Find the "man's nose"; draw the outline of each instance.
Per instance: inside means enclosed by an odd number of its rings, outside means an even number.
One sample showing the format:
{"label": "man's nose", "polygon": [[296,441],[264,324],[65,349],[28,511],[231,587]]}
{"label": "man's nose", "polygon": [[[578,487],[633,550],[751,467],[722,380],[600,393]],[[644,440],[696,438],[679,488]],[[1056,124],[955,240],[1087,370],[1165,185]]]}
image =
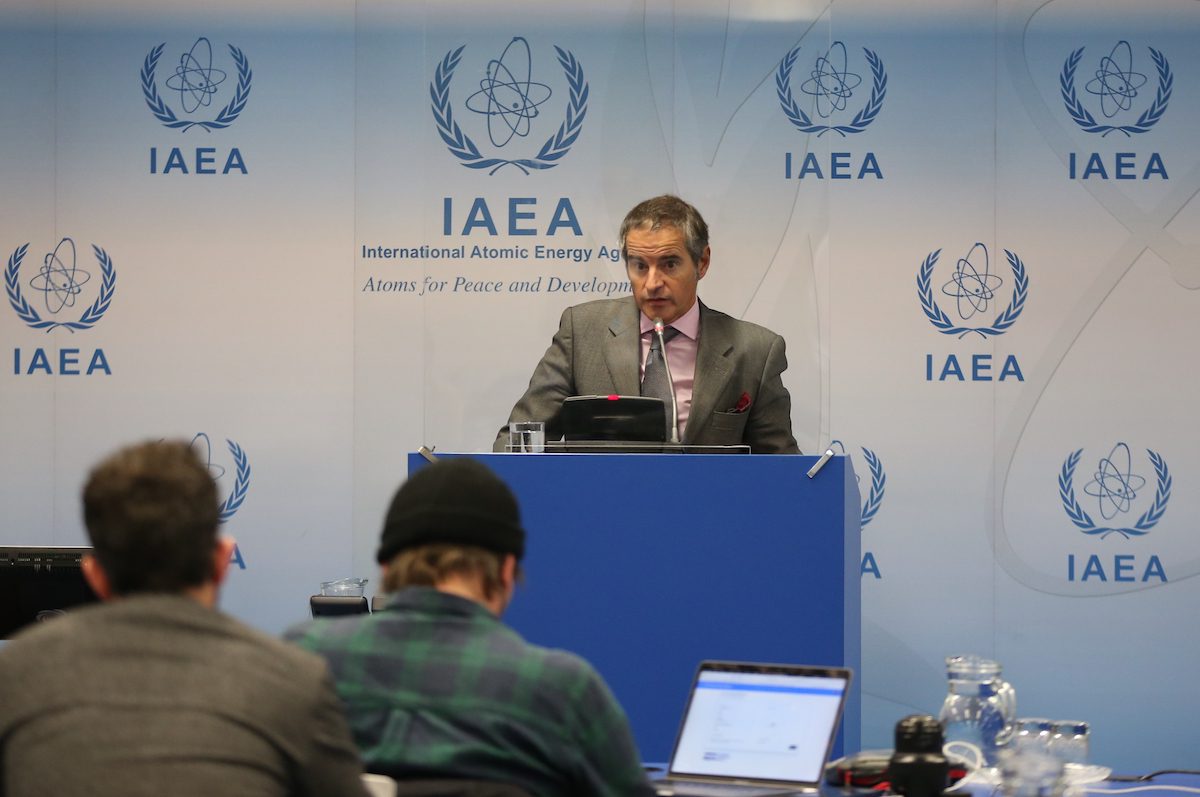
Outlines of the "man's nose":
{"label": "man's nose", "polygon": [[646,289],[650,291],[655,291],[663,286],[663,281],[661,273],[656,267],[650,267],[647,272],[646,285]]}

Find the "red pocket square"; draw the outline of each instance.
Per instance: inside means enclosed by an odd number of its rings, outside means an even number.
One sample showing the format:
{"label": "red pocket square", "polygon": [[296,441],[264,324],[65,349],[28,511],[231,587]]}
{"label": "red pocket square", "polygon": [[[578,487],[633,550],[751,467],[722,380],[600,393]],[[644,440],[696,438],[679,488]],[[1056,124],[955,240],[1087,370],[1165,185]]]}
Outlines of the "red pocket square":
{"label": "red pocket square", "polygon": [[749,392],[743,392],[738,400],[737,404],[727,412],[736,413],[743,413],[749,409],[752,403],[752,402]]}

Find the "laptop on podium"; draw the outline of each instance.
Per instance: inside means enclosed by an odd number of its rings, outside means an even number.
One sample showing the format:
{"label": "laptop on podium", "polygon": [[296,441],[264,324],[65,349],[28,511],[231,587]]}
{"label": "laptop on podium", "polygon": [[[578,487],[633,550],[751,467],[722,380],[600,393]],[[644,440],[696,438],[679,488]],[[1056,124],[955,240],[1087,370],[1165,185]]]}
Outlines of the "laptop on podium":
{"label": "laptop on podium", "polygon": [[836,734],[852,677],[850,669],[832,667],[705,661],[697,669],[665,778],[654,782],[658,795],[681,797],[761,797],[817,793]]}

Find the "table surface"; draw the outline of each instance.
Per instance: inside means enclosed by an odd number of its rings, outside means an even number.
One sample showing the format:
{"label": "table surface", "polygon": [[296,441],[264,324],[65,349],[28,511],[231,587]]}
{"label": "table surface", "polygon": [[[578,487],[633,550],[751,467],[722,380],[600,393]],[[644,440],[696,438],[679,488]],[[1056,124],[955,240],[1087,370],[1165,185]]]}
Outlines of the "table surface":
{"label": "table surface", "polygon": [[[1119,795],[1128,794],[1140,797],[1176,797],[1177,795],[1200,794],[1200,772],[1171,772],[1152,776],[1133,774],[1117,774],[1112,777],[1124,778],[1120,780],[1108,780],[1067,788],[1066,797],[1084,797],[1088,795]],[[989,797],[1002,794],[999,786],[981,785],[971,786],[964,790],[977,797]],[[1148,778],[1144,780],[1134,778]]]}
{"label": "table surface", "polygon": [[[1194,772],[1165,772],[1144,780],[1132,780],[1136,778],[1147,778],[1150,774],[1117,774],[1112,777],[1127,778],[1126,780],[1108,780],[1071,789],[1066,792],[1066,797],[1085,797],[1092,794],[1107,795],[1131,794],[1140,797],[1175,797],[1179,795],[1200,794],[1200,771]],[[969,794],[973,797],[999,797],[1002,793],[999,786],[976,784],[962,789],[959,793]],[[823,786],[821,792],[828,797],[848,797],[878,793],[868,789],[845,789],[835,786]],[[645,767],[651,780],[657,780],[666,776],[668,762],[646,762]]]}

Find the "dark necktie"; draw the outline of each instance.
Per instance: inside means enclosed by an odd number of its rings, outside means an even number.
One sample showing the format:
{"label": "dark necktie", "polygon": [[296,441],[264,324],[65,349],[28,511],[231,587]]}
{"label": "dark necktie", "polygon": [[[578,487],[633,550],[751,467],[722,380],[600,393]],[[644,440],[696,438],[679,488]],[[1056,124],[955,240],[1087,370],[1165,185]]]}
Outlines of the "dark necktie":
{"label": "dark necktie", "polygon": [[[650,348],[645,364],[641,389],[641,396],[659,398],[665,402],[666,428],[665,439],[670,440],[672,421],[672,392],[668,379],[664,354],[658,335],[651,331]],[[663,341],[670,341],[679,334],[679,330],[673,327],[666,327],[663,332]]]}

